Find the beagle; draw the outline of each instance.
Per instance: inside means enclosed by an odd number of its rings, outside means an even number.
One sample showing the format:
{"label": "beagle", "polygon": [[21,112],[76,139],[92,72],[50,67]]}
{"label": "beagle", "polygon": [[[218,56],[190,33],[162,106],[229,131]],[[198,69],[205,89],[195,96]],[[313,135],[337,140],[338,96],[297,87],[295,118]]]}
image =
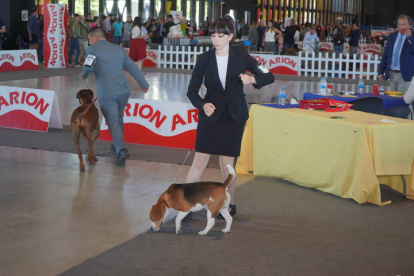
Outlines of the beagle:
{"label": "beagle", "polygon": [[229,174],[224,183],[212,182],[199,182],[184,184],[173,184],[159,197],[158,201],[152,208],[150,214],[150,218],[152,222],[151,227],[152,231],[159,231],[162,224],[167,214],[167,210],[170,208],[178,211],[175,222],[176,226],[176,234],[181,234],[181,222],[186,215],[190,212],[196,212],[202,210],[203,208],[207,210],[207,218],[208,220],[206,228],[198,233],[200,235],[206,235],[215,224],[215,218],[220,212],[226,221],[226,227],[221,231],[224,233],[229,233],[233,219],[229,213],[228,209],[230,202],[230,195],[228,192],[228,188],[236,176],[236,173],[232,166],[227,165]]}

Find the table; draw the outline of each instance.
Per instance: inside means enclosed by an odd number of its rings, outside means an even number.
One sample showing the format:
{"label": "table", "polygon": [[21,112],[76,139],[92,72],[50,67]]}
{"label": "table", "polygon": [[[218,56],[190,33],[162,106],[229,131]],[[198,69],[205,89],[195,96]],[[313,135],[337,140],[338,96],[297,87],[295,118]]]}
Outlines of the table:
{"label": "table", "polygon": [[371,97],[374,97],[382,99],[383,103],[383,108],[384,110],[391,107],[407,105],[404,101],[403,97],[397,96],[399,97],[395,97],[387,95],[372,95],[368,93],[363,94],[359,95],[343,95],[339,96],[339,95],[332,96],[322,95],[315,93],[306,92],[304,95],[303,99],[306,100],[324,98],[328,98],[332,99],[346,102],[350,102],[359,99]]}
{"label": "table", "polygon": [[[241,174],[247,174],[252,172],[256,175],[280,178],[287,180],[302,186],[313,188],[345,198],[350,198],[361,204],[369,202],[378,205],[384,205],[390,202],[381,202],[380,183],[385,184],[400,192],[404,189],[400,175],[404,175],[407,182],[407,196],[414,196],[414,180],[411,176],[413,170],[414,150],[414,122],[409,120],[394,118],[351,110],[339,113],[330,113],[319,110],[308,110],[295,108],[287,109],[280,109],[257,105],[252,105],[243,138],[241,153],[236,166],[237,172]],[[384,118],[398,122],[398,124],[387,124],[378,121]],[[342,116],[346,119],[331,119],[330,116]]]}

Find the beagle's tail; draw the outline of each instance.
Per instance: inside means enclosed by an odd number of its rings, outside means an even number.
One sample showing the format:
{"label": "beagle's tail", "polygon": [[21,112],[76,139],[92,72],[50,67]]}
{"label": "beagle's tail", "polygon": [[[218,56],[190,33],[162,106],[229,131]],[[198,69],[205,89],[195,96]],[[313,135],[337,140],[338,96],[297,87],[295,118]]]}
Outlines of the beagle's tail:
{"label": "beagle's tail", "polygon": [[233,167],[229,165],[226,166],[229,174],[227,178],[223,184],[224,188],[226,188],[227,189],[236,177],[236,173]]}
{"label": "beagle's tail", "polygon": [[88,106],[80,115],[80,117],[84,117],[88,112],[94,103],[97,99],[96,97]]}

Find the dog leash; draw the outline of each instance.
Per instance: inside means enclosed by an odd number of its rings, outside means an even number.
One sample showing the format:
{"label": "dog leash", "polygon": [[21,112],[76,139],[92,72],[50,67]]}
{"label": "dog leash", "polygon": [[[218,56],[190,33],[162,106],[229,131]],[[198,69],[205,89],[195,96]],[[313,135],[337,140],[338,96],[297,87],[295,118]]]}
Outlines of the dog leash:
{"label": "dog leash", "polygon": [[[178,171],[173,180],[172,183],[175,183],[175,180],[179,174],[182,168],[191,152],[193,147],[195,147],[196,142],[199,134],[201,134],[201,133],[204,128],[204,127],[208,120],[211,116],[209,117],[207,117],[199,131],[198,136],[196,133],[196,138],[192,145],[189,149],[187,154],[184,160],[180,166]],[[232,91],[235,86],[241,79],[238,79],[224,95],[216,107],[216,109],[220,106],[224,99],[226,98],[230,91]]]}

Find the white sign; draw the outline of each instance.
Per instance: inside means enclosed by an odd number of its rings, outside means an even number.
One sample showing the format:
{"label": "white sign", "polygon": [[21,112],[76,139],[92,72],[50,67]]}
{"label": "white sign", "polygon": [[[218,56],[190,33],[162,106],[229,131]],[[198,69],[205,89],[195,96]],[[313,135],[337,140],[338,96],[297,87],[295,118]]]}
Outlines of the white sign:
{"label": "white sign", "polygon": [[62,121],[55,91],[16,87],[0,86],[0,127],[14,128],[38,131],[47,131],[48,127],[55,128],[62,128]]}
{"label": "white sign", "polygon": [[170,13],[173,17],[173,21],[175,24],[179,24],[182,17],[182,11],[170,11]]}
{"label": "white sign", "polygon": [[[159,101],[153,101],[134,99],[129,99],[128,103],[124,111],[124,136],[125,142],[130,143],[151,145],[168,147],[181,148],[187,149],[194,145],[195,138],[198,119],[198,110],[188,103],[179,103]],[[108,141],[112,140],[107,124],[103,119],[99,139]]]}
{"label": "white sign", "polygon": [[274,74],[289,75],[298,75],[299,67],[300,63],[298,57],[290,56],[273,55],[261,54],[251,54],[251,56],[259,62],[266,68]]}
{"label": "white sign", "polygon": [[23,10],[21,11],[22,21],[28,21],[28,10]]}
{"label": "white sign", "polygon": [[44,6],[44,31],[45,35],[44,40],[44,46],[45,68],[67,68],[68,54],[67,47],[68,49],[67,26],[67,10],[66,5],[54,4],[48,4]]}
{"label": "white sign", "polygon": [[25,70],[30,70],[39,69],[39,66],[37,52],[35,49],[29,49],[25,50],[0,51],[0,72],[14,71]]}

